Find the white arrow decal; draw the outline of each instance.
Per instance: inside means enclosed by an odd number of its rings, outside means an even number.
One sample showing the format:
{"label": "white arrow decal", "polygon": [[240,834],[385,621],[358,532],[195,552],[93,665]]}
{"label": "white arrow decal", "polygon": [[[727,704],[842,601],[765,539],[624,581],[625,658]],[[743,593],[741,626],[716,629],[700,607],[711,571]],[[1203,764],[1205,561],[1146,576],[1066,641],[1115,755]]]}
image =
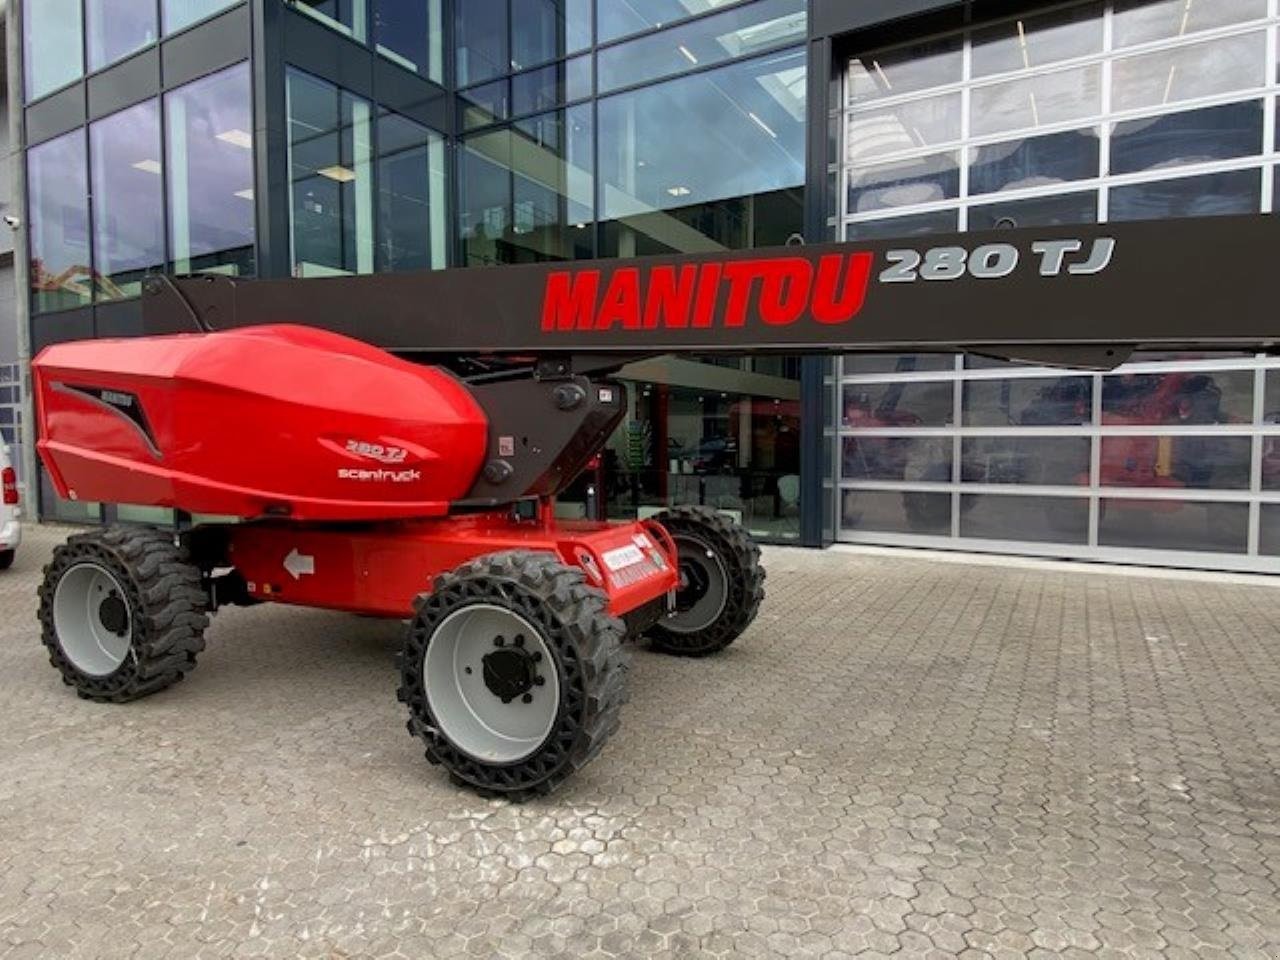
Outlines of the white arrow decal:
{"label": "white arrow decal", "polygon": [[315,557],[301,554],[294,547],[284,560],[284,567],[294,580],[299,580],[302,575],[315,575]]}

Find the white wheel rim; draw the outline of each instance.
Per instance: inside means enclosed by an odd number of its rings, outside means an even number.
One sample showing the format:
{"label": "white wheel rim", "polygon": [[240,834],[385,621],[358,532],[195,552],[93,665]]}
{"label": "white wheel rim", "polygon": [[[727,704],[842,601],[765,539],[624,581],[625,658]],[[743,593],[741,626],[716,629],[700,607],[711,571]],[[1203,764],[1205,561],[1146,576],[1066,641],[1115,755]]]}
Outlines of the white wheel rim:
{"label": "white wheel rim", "polygon": [[[440,732],[459,750],[480,761],[499,764],[516,763],[535,754],[549,736],[560,711],[560,687],[556,662],[540,631],[522,616],[506,608],[490,604],[474,604],[450,613],[433,631],[423,663],[423,683],[430,712]],[[501,694],[515,694],[506,703]]]}
{"label": "white wheel rim", "polygon": [[119,580],[103,566],[93,562],[83,562],[70,567],[59,580],[54,592],[53,607],[54,630],[59,647],[72,665],[85,675],[101,677],[114,673],[124,664],[130,652],[132,632],[132,616],[127,595]]}

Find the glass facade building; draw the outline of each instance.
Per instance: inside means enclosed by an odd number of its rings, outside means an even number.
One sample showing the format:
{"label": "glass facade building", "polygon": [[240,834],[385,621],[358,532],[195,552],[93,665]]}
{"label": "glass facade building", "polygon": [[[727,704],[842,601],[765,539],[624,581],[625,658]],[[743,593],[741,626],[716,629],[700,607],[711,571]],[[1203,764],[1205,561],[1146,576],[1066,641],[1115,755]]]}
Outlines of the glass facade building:
{"label": "glass facade building", "polygon": [[[1131,0],[1003,4],[918,0],[909,18],[893,3],[801,0],[22,0],[22,54],[10,95],[23,112],[32,343],[142,332],[137,298],[143,277],[154,270],[297,278],[474,266],[500,271],[507,264],[733,250],[835,239],[861,240],[1028,226],[1165,218],[1192,226],[1199,217],[1275,209],[1280,0]],[[784,542],[907,544],[1280,572],[1280,469],[1271,477],[1271,449],[1280,429],[1280,363],[1257,356],[1144,356],[1111,375],[1082,375],[966,357],[905,355],[888,357],[669,357],[629,366],[629,414],[600,459],[560,503],[565,515],[641,516],[674,503],[705,503],[734,514],[759,536]],[[126,507],[61,504],[46,489],[45,514],[98,518],[138,515]]]}

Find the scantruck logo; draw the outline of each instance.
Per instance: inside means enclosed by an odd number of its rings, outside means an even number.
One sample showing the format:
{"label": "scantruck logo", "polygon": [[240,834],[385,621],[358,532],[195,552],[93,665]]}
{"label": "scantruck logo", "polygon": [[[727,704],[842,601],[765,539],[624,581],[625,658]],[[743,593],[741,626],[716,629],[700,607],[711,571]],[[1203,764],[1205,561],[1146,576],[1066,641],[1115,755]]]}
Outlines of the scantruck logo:
{"label": "scantruck logo", "polygon": [[758,316],[764,324],[781,327],[794,324],[807,314],[820,324],[845,324],[859,313],[865,303],[873,262],[871,252],[823,255],[816,262],[796,257],[738,260],[687,266],[625,267],[614,269],[605,284],[602,270],[560,271],[549,274],[544,296],[541,327],[543,332],[704,329],[719,325],[729,329],[746,326],[748,316]]}

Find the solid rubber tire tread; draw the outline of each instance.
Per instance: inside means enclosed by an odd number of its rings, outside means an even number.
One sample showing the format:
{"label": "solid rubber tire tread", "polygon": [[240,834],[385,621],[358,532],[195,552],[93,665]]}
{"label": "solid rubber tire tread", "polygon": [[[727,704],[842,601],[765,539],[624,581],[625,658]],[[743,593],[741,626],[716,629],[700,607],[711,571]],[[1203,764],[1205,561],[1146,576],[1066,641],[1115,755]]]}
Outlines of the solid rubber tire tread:
{"label": "solid rubber tire tread", "polygon": [[[608,614],[606,594],[588,585],[582,570],[564,565],[552,554],[534,551],[508,551],[478,558],[436,578],[430,592],[419,595],[398,665],[402,681],[396,695],[409,709],[408,731],[426,744],[426,759],[447,769],[454,783],[471,788],[483,796],[522,801],[548,794],[593,759],[619,727],[629,656],[623,645],[625,629],[621,621]],[[477,603],[497,605],[518,613],[538,629],[556,661],[562,699],[552,730],[537,751],[522,760],[507,764],[487,764],[459,750],[439,731],[430,711],[423,680],[423,664],[433,631],[451,613]]]}
{"label": "solid rubber tire tread", "polygon": [[740,637],[755,619],[765,595],[764,584],[766,573],[760,562],[761,549],[741,526],[714,509],[700,506],[676,506],[653,517],[677,540],[682,533],[694,536],[706,543],[723,561],[728,578],[728,595],[724,610],[709,627],[694,633],[679,633],[666,629],[659,620],[646,633],[652,647],[660,652],[689,657],[704,657],[720,652]]}
{"label": "solid rubber tire tread", "polygon": [[[194,668],[198,654],[205,648],[204,632],[209,623],[208,600],[198,568],[190,562],[185,548],[174,544],[171,533],[147,527],[116,525],[74,535],[55,550],[38,591],[42,640],[49,653],[51,663],[82,698],[100,702],[124,703],[155,693],[177,682]],[[129,655],[114,673],[99,677],[86,674],[76,668],[61,649],[54,630],[53,599],[58,582],[71,567],[86,561],[97,563],[114,575],[124,590],[131,617],[132,632]]]}

